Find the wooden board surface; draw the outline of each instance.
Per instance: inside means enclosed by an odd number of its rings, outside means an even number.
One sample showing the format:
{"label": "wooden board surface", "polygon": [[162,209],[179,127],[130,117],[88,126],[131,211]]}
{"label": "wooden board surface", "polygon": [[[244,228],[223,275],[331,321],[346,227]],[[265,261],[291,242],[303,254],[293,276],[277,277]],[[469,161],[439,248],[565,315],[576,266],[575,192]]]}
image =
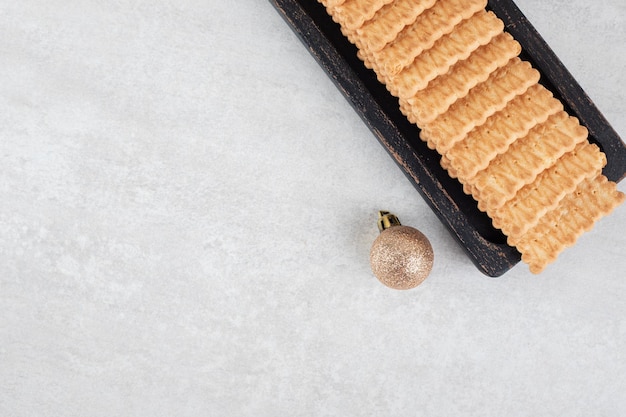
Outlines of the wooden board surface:
{"label": "wooden board surface", "polygon": [[[439,218],[461,245],[477,268],[487,276],[500,277],[520,261],[520,255],[516,249],[506,244],[506,237],[492,226],[490,219],[478,209],[475,200],[463,193],[461,184],[448,176],[439,164],[440,156],[419,139],[419,130],[400,113],[397,101],[356,56],[356,48],[348,42],[322,6],[315,0],[269,0],[275,7],[344,95],[372,132],[393,158]],[[509,0],[491,0],[487,7],[505,22],[505,27],[523,46],[522,58],[532,63],[542,74],[541,82],[561,100],[569,113],[577,117],[589,130],[591,143],[596,143],[606,153],[608,162],[603,172],[610,180],[619,181],[626,176],[626,146],[565,67],[513,2]]]}

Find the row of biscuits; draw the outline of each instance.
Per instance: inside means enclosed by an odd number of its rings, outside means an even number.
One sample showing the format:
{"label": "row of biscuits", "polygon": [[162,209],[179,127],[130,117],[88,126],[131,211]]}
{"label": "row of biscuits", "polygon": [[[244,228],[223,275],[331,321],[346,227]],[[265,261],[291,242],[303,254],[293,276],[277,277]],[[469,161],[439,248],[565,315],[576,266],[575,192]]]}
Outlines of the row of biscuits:
{"label": "row of biscuits", "polygon": [[503,231],[509,244],[517,248],[533,273],[539,273],[566,248],[574,244],[578,237],[625,200],[625,196],[600,173],[607,159],[597,146],[589,142],[587,129],[565,111],[561,102],[539,82],[540,74],[531,64],[519,58],[522,48],[512,36],[504,31],[504,23],[492,12],[486,10],[487,0],[320,0],[348,40],[357,46],[359,58],[376,73],[378,79],[399,102],[401,112],[421,129],[420,138],[441,155],[441,164],[453,178],[457,178],[478,203],[478,208],[488,214],[495,226]]}

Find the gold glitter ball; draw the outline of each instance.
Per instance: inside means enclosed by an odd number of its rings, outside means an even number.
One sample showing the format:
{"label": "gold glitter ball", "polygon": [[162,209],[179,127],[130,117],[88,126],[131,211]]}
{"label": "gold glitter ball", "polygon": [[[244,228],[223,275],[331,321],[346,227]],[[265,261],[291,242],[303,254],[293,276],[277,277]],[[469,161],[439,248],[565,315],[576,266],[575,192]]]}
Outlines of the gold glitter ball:
{"label": "gold glitter ball", "polygon": [[431,272],[434,260],[434,255],[432,247],[426,236],[412,227],[396,225],[383,230],[373,243],[370,253],[370,261],[373,273],[383,284],[393,289],[404,290],[414,288],[423,282]]}

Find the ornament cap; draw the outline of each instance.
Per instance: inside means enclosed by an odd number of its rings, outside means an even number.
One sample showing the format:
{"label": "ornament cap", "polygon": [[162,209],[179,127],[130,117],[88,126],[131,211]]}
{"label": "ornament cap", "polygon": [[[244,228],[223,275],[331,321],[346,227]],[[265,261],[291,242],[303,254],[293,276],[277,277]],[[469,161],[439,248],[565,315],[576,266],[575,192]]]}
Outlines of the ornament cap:
{"label": "ornament cap", "polygon": [[385,230],[395,226],[402,226],[397,216],[388,211],[381,210],[377,213],[379,214],[378,224],[378,228],[381,233]]}

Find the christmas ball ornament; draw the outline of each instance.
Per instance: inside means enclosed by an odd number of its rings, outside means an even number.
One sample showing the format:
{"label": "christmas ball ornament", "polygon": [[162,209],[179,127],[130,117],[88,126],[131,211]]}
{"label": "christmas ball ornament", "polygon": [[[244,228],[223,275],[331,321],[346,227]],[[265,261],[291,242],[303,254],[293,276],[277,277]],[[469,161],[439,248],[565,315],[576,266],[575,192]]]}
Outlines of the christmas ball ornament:
{"label": "christmas ball ornament", "polygon": [[402,225],[396,216],[386,211],[380,211],[378,223],[380,234],[373,243],[370,252],[370,262],[373,273],[383,284],[393,289],[404,290],[414,288],[423,282],[431,272],[434,260],[434,255],[432,247],[426,236],[417,229]]}

